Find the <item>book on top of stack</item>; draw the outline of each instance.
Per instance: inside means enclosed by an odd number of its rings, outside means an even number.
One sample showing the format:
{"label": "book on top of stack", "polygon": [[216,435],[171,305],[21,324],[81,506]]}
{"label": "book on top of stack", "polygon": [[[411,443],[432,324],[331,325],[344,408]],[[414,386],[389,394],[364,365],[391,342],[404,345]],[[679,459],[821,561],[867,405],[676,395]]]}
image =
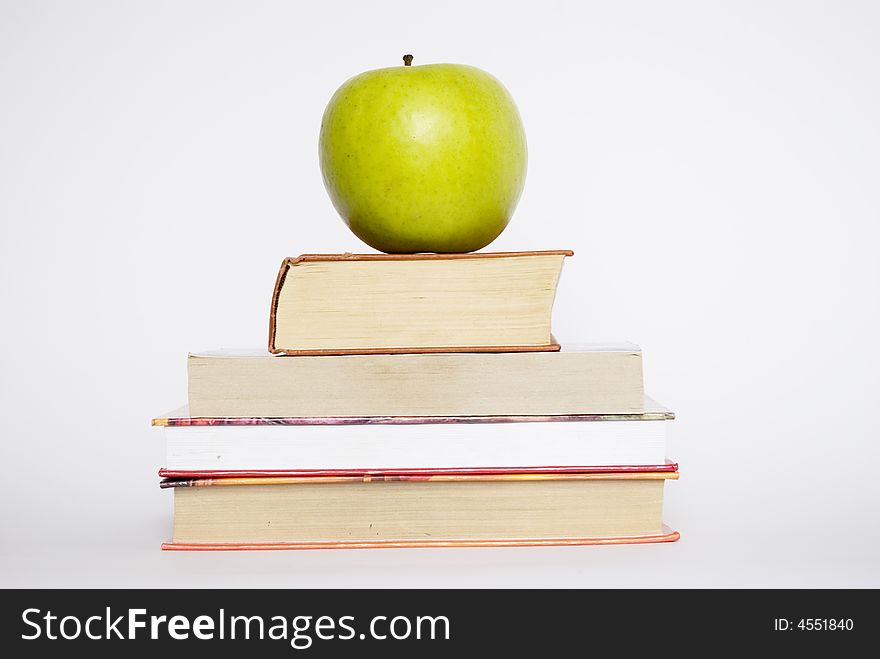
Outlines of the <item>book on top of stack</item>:
{"label": "book on top of stack", "polygon": [[664,482],[678,477],[678,465],[666,459],[666,437],[673,414],[644,394],[641,350],[632,343],[559,345],[550,332],[551,311],[563,261],[571,251],[410,255],[307,255],[283,261],[272,296],[268,350],[197,352],[188,357],[188,405],[153,421],[164,428],[167,453],[160,486],[174,492],[174,530],[164,549],[285,549],[370,547],[564,545],[669,542],[679,537],[662,523]]}

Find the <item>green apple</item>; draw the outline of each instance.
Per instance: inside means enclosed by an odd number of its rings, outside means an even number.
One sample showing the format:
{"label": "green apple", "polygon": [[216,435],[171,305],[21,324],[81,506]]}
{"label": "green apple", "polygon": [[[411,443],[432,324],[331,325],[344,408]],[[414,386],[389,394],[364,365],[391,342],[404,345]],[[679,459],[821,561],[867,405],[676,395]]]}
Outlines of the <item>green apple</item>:
{"label": "green apple", "polygon": [[527,146],[521,119],[512,97],[497,79],[476,67],[453,64],[410,65],[412,56],[404,57],[405,65],[365,72],[345,82],[332,97],[323,115],[319,143],[320,163],[325,185],[337,211],[356,235],[373,248],[390,253],[442,252],[449,253],[476,251],[493,241],[509,223],[524,186],[527,162]]}

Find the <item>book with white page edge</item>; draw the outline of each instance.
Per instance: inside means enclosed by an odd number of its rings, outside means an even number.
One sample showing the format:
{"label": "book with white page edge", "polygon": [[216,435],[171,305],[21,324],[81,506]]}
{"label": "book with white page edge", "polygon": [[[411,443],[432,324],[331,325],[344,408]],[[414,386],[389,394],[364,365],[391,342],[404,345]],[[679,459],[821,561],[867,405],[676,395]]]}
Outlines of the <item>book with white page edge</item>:
{"label": "book with white page edge", "polygon": [[549,416],[337,417],[192,417],[185,408],[153,420],[154,425],[164,427],[166,442],[166,464],[160,475],[167,477],[193,477],[304,474],[429,473],[562,472],[628,470],[639,471],[662,471],[676,468],[665,460],[668,427],[675,414],[646,396],[641,414],[576,414]]}

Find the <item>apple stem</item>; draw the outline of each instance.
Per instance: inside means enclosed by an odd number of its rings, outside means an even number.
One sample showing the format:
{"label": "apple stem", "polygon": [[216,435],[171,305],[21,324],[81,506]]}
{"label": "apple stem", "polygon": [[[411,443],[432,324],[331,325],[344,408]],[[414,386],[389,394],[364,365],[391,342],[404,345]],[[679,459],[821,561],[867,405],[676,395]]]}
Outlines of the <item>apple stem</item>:
{"label": "apple stem", "polygon": [[413,59],[413,55],[411,54],[407,54],[403,56],[403,59],[405,66],[411,66],[412,61]]}

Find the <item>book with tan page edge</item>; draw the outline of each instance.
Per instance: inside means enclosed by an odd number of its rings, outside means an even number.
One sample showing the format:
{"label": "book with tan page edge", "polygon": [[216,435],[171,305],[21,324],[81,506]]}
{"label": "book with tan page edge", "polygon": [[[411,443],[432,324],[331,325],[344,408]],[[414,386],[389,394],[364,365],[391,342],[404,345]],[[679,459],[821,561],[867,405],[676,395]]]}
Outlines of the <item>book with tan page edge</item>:
{"label": "book with tan page edge", "polygon": [[[204,537],[186,539],[178,537],[178,515],[184,512],[175,498],[175,539],[162,545],[163,550],[192,551],[374,548],[464,547],[561,546],[569,545],[628,544],[674,542],[679,539],[679,534],[661,523],[660,528],[635,530],[631,533],[613,533],[605,535],[545,535],[537,531],[534,535],[500,537],[490,534],[468,537],[374,537],[368,538],[303,538],[295,540],[246,540],[242,538],[226,541],[210,540]],[[493,483],[502,484],[602,482],[658,483],[679,478],[677,471],[661,473],[546,474],[440,475],[371,475],[340,477],[315,477],[198,479],[165,484],[179,493],[198,491],[230,490],[285,486],[310,489],[336,485],[344,487],[374,484],[462,484]],[[662,496],[662,484],[659,489],[651,488]],[[273,521],[283,523],[282,518],[275,516]],[[204,536],[195,530],[195,536]],[[225,504],[222,510],[230,510]],[[192,535],[184,530],[184,536]]]}
{"label": "book with tan page edge", "polygon": [[[286,355],[329,355],[473,352],[532,352],[557,351],[561,348],[549,331],[550,311],[563,258],[574,254],[571,250],[445,254],[306,254],[284,260],[278,273],[270,307],[269,353]],[[310,311],[301,301],[283,303],[282,298],[291,271],[304,265],[341,263],[360,264],[372,262],[416,265],[385,280],[367,281],[364,268],[331,284],[327,268],[310,281],[318,284],[318,290],[313,292],[311,301],[322,308]],[[419,289],[419,264],[433,264],[444,261],[471,262],[492,262],[506,259],[516,277],[508,278],[521,289],[503,290],[501,272],[494,264],[483,268],[484,276],[470,268],[475,277],[458,282],[460,289],[442,299],[436,297],[437,291]],[[431,335],[453,336],[455,332],[439,323],[459,321],[468,329],[467,336],[482,340],[457,343],[453,337],[446,345],[430,339]],[[514,335],[531,339],[502,343],[483,339],[508,319]],[[544,261],[543,257],[560,257],[534,276],[535,285],[526,287],[523,282],[530,274],[522,269],[530,262]],[[280,340],[279,307],[284,308],[285,328],[305,326],[295,340]],[[400,318],[423,323],[419,331],[399,338]],[[493,303],[512,313],[510,320],[490,309]],[[437,273],[433,271],[421,283],[439,281]],[[367,325],[382,324],[380,328],[359,326],[365,319]],[[390,287],[396,280],[398,301]],[[336,323],[337,337],[326,323]],[[340,298],[343,293],[352,295],[350,302]],[[476,282],[487,284],[488,288],[482,291]],[[523,294],[527,287],[531,292],[531,299]],[[342,286],[342,279],[351,286]]]}

